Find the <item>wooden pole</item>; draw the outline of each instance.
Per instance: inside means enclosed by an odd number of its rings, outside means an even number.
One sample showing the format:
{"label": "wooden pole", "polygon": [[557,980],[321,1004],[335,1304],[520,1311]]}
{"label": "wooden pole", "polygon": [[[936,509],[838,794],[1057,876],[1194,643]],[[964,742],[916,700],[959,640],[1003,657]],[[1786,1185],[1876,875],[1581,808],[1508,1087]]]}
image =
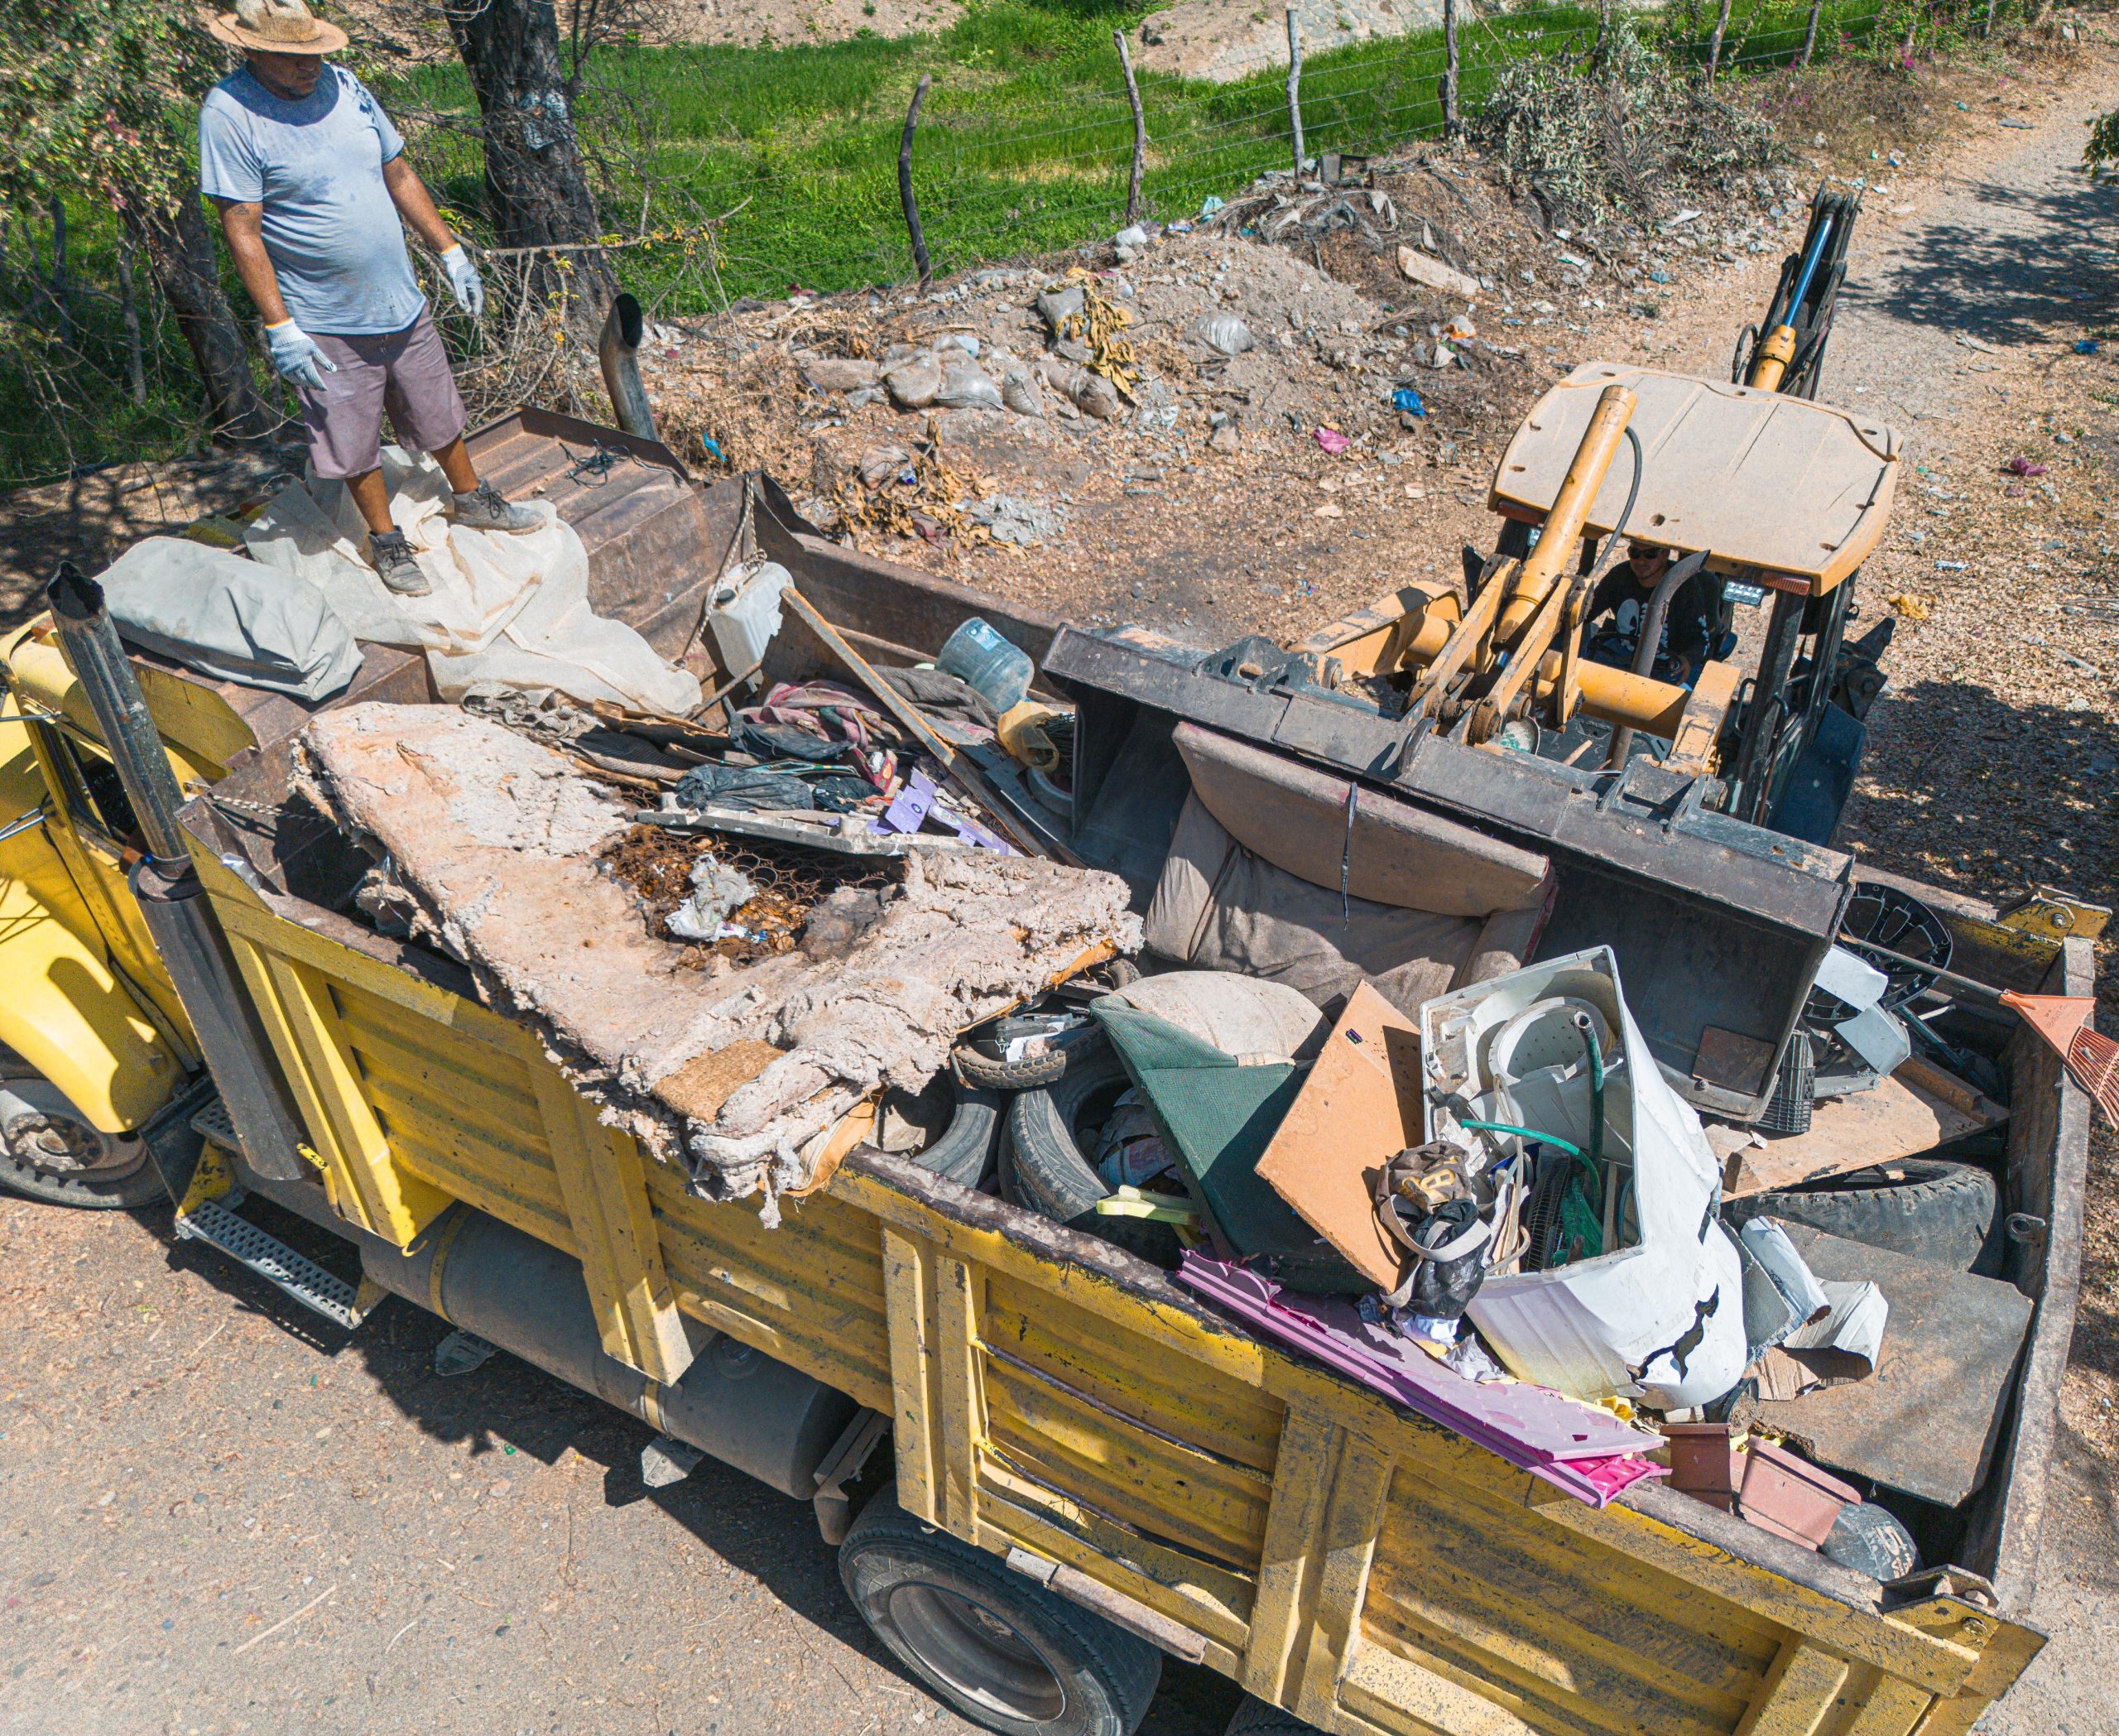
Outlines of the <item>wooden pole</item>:
{"label": "wooden pole", "polygon": [[1134,122],[1134,136],[1125,220],[1129,225],[1136,222],[1141,214],[1141,190],[1147,140],[1143,106],[1123,29],[1112,31]]}
{"label": "wooden pole", "polygon": [[1710,85],[1716,80],[1726,32],[1731,13],[1731,0],[1720,0],[1716,24],[1710,40],[1707,79]]}
{"label": "wooden pole", "polygon": [[911,164],[915,132],[920,109],[931,83],[930,75],[921,75],[910,103],[903,130],[898,161],[898,180],[902,209],[921,291],[927,289],[931,281],[932,267],[922,229],[913,186]]}
{"label": "wooden pole", "polygon": [[1299,183],[1302,177],[1305,157],[1304,132],[1300,100],[1300,84],[1302,63],[1300,22],[1295,8],[1291,6],[1285,9],[1285,24],[1291,62],[1287,83],[1287,96],[1290,118],[1295,177]]}
{"label": "wooden pole", "polygon": [[117,271],[119,282],[121,316],[126,345],[127,371],[131,395],[136,405],[144,406],[147,398],[142,342],[133,267],[133,243],[129,238],[121,240],[117,256]]}
{"label": "wooden pole", "polygon": [[1807,69],[1811,64],[1821,17],[1822,0],[1812,0],[1809,15],[1804,41],[1798,60],[1798,68]]}
{"label": "wooden pole", "polygon": [[50,292],[56,310],[59,335],[62,343],[70,345],[74,339],[70,301],[67,215],[63,199],[54,195],[48,202],[52,230],[51,250]]}
{"label": "wooden pole", "polygon": [[1461,69],[1458,23],[1458,0],[1444,0],[1443,14],[1445,53],[1445,62],[1440,94],[1445,136],[1454,139],[1462,131],[1460,111]]}

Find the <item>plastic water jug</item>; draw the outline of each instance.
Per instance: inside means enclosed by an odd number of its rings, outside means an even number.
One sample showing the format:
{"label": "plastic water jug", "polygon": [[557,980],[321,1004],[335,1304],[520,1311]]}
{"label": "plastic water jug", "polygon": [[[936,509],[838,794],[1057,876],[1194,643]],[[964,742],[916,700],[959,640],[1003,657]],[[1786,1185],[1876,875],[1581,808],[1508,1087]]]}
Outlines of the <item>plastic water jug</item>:
{"label": "plastic water jug", "polygon": [[741,676],[757,668],[782,623],[779,597],[791,582],[791,575],[779,564],[763,560],[732,573],[717,587],[710,600],[708,623],[723,674],[728,677]]}
{"label": "plastic water jug", "polygon": [[974,616],[965,620],[944,643],[936,662],[940,670],[965,682],[988,701],[997,714],[1008,711],[1022,701],[1035,670],[1032,658],[980,618]]}

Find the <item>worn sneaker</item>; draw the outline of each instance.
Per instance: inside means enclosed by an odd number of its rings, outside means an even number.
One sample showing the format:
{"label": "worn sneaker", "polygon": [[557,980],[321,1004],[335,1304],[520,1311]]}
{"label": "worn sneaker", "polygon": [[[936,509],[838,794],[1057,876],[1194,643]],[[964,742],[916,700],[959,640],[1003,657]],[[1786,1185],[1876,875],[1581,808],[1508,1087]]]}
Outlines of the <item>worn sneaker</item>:
{"label": "worn sneaker", "polygon": [[541,516],[527,507],[511,503],[488,482],[481,482],[473,492],[454,493],[452,521],[460,527],[514,533],[526,532],[537,528],[543,522]]}
{"label": "worn sneaker", "polygon": [[396,530],[370,535],[368,540],[368,559],[387,587],[395,594],[407,596],[427,595],[432,588],[429,578],[419,565],[406,536]]}

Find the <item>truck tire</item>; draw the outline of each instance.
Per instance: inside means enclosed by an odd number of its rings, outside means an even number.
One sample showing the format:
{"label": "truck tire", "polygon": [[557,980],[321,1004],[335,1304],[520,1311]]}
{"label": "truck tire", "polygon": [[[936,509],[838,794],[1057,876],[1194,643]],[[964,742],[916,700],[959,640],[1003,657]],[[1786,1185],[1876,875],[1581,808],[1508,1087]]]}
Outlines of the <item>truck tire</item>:
{"label": "truck tire", "polygon": [[1004,1190],[1011,1201],[1060,1223],[1070,1223],[1091,1210],[1111,1190],[1089,1163],[1076,1137],[1076,1125],[1093,1096],[1115,1086],[1122,1092],[1130,1079],[1119,1057],[1107,1047],[1073,1064],[1061,1079],[1049,1088],[1021,1092],[1008,1109],[1002,1173]]}
{"label": "truck tire", "polygon": [[94,1209],[133,1209],[166,1198],[166,1191],[144,1140],[137,1134],[108,1134],[94,1128],[60,1089],[37,1074],[0,1078],[0,1185],[42,1202]]}
{"label": "truck tire", "polygon": [[1908,1528],[1885,1507],[1872,1502],[1863,1502],[1842,1509],[1819,1551],[1833,1562],[1883,1582],[1900,1579],[1920,1570],[1920,1560],[1916,1543]]}
{"label": "truck tire", "polygon": [[960,1085],[957,1088],[955,1113],[947,1128],[929,1145],[911,1154],[910,1161],[968,1188],[977,1188],[986,1179],[995,1155],[1002,1111],[1002,1099],[993,1091]]}
{"label": "truck tire", "polygon": [[1731,1200],[1725,1209],[1732,1224],[1766,1215],[1805,1225],[1841,1238],[1988,1277],[1998,1272],[2003,1251],[1995,1181],[1989,1172],[1975,1166],[1935,1159],[1906,1158],[1835,1176],[1809,1188],[1768,1191]]}
{"label": "truck tire", "polygon": [[1247,1695],[1225,1729],[1224,1736],[1324,1736],[1318,1728],[1255,1696]]}
{"label": "truck tire", "polygon": [[1130,1736],[1145,1715],[1159,1682],[1162,1655],[1155,1647],[1011,1570],[1002,1561],[910,1516],[897,1504],[893,1486],[880,1491],[862,1512],[839,1550],[840,1577],[858,1611],[877,1638],[934,1692],[965,1718],[1002,1736]]}

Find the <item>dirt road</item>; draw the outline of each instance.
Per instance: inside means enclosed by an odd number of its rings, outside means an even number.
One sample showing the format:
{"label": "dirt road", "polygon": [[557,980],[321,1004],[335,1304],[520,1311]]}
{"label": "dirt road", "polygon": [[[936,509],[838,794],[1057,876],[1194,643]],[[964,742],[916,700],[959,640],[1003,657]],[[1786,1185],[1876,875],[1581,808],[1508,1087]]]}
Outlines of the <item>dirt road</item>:
{"label": "dirt road", "polygon": [[[0,1736],[421,1732],[421,1736],[776,1736],[966,1729],[894,1668],[851,1615],[807,1510],[710,1463],[679,1487],[647,1494],[636,1469],[645,1429],[503,1357],[456,1381],[430,1372],[439,1322],[392,1301],[353,1339],[321,1328],[231,1268],[169,1243],[166,1210],[113,1218],[60,1212],[0,1196]],[[1938,174],[1872,198],[1854,258],[1857,292],[1827,374],[1829,395],[1876,405],[1907,428],[1926,493],[1910,489],[1895,541],[1864,580],[1871,618],[1896,594],[1926,618],[1905,617],[1850,837],[1873,858],[1990,894],[2040,878],[2112,898],[2119,630],[2067,610],[2119,599],[2102,493],[2119,446],[2113,358],[2074,354],[2074,342],[2113,325],[2115,210],[2073,171],[2085,113],[2119,101],[2119,77],[2088,67],[2058,102],[1997,113]],[[2109,1637],[2118,1614],[2112,1407],[2119,1386],[2109,1145],[2096,1161],[2101,1186],[2039,1619],[2056,1638],[1990,1730],[2088,1736],[2114,1729]],[[1657,354],[1708,372],[1725,367],[1730,331],[1764,299],[1756,267],[1694,291],[1654,331]],[[1220,1678],[1170,1665],[1148,1736],[1213,1736],[1237,1700]],[[2016,495],[1999,466],[2020,454],[2049,466]]]}

